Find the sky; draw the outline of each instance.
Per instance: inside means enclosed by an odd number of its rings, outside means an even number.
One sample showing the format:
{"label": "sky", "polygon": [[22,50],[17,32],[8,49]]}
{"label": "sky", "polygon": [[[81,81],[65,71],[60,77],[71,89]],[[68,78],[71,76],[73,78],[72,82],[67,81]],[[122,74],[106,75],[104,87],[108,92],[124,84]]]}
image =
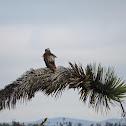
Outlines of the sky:
{"label": "sky", "polygon": [[[125,81],[126,77],[125,69],[126,71],[126,60],[125,56],[126,52],[126,7],[126,0],[87,0],[45,0],[19,0],[21,1],[13,0],[1,0],[0,3],[0,89],[4,88],[8,84],[12,82],[22,75],[23,73],[31,68],[35,69],[45,67],[45,64],[41,56],[43,55],[45,49],[48,48],[57,56],[56,62],[56,66],[62,66],[69,67],[68,61],[80,63],[85,67],[90,63],[94,63],[98,64],[101,63],[101,65],[106,67],[110,66],[114,68],[118,76],[124,79]],[[96,113],[92,108],[88,108],[88,102],[85,106],[79,99],[78,90],[71,90],[64,91],[62,96],[57,99],[50,97],[45,96],[42,92],[38,92],[34,98],[26,103],[18,103],[15,109],[8,110],[4,110],[0,112],[0,122],[23,121],[21,122],[29,121],[33,121],[41,119],[46,117],[50,118],[59,117],[68,117],[89,120],[95,121],[99,121],[110,118],[121,118],[121,111],[118,106],[112,107],[111,105],[111,111],[107,114]],[[126,101],[124,106],[126,109]]]}

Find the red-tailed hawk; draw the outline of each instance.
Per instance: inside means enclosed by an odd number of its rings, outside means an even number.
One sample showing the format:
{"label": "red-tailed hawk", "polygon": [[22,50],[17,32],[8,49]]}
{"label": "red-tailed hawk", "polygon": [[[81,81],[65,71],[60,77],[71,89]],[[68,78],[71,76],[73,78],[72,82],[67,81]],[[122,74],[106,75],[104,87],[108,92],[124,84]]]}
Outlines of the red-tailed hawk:
{"label": "red-tailed hawk", "polygon": [[47,67],[48,68],[49,68],[54,72],[56,72],[56,68],[55,61],[56,56],[53,54],[51,52],[49,48],[47,48],[46,50],[45,48],[45,53],[43,55],[44,60]]}

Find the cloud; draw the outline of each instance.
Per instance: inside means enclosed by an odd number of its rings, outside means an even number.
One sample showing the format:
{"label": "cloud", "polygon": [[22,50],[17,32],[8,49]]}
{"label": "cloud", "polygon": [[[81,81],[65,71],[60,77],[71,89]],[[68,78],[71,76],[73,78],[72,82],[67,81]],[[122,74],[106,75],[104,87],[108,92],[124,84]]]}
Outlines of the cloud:
{"label": "cloud", "polygon": [[9,25],[11,26],[0,26],[0,35],[1,33],[0,40],[0,54],[3,55],[7,55],[5,56],[9,55],[8,56],[12,54],[13,55],[19,54],[20,52],[20,56],[25,50],[25,45],[29,40],[31,36],[30,37],[31,33],[31,30],[27,28],[20,26],[13,26]]}
{"label": "cloud", "polygon": [[[99,62],[107,64],[116,64],[125,63],[126,61],[124,57],[123,56],[126,52],[125,48],[126,44],[124,43],[125,39],[125,37],[123,33],[124,31],[123,30],[121,35],[121,30],[120,30],[118,25],[117,27],[118,31],[115,31],[115,27],[111,26],[112,29],[106,29],[104,32],[104,26],[100,27],[102,26],[91,24],[93,25],[87,24],[89,25],[78,25],[74,26],[62,25],[16,25],[0,26],[0,35],[1,33],[0,40],[0,52],[1,60],[0,65],[5,66],[6,67],[11,65],[11,67],[13,66],[16,68],[15,66],[19,67],[23,69],[22,67],[27,68],[24,66],[20,66],[23,64],[22,63],[28,67],[28,63],[31,68],[33,64],[33,67],[38,64],[41,66],[42,57],[41,57],[44,52],[45,48],[50,48],[54,54],[58,57],[56,61],[59,65],[63,65],[68,64],[69,61],[75,61],[84,63],[95,62]],[[118,40],[121,39],[121,42]],[[44,62],[43,65],[44,67]]]}

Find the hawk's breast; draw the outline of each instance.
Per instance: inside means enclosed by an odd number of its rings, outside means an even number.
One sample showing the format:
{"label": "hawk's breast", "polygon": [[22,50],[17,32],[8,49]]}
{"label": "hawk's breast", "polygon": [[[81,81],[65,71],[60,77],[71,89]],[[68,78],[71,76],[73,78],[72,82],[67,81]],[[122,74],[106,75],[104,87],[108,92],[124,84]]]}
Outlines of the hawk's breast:
{"label": "hawk's breast", "polygon": [[55,57],[51,55],[48,57],[49,62],[50,61],[51,62],[55,60]]}

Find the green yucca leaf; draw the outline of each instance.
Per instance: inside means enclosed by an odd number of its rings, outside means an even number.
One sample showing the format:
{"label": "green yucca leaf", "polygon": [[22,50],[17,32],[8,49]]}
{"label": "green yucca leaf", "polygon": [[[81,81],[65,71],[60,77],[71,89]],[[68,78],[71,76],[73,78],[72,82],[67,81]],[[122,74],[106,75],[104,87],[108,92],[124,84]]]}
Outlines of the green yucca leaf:
{"label": "green yucca leaf", "polygon": [[[78,78],[81,83],[78,82],[73,79],[71,83],[69,85],[74,84],[74,88],[76,87],[78,88],[79,86],[80,90],[80,99],[85,102],[86,102],[89,97],[89,104],[98,111],[101,106],[103,111],[103,105],[105,109],[108,110],[110,109],[110,104],[113,105],[114,105],[114,102],[120,103],[121,102],[117,99],[125,97],[126,91],[126,86],[124,81],[123,81],[115,75],[114,69],[109,67],[107,70],[105,69],[100,65],[99,64],[97,69],[96,66],[97,65],[87,65],[86,69],[85,67],[85,73],[84,70],[82,67],[78,67],[76,63],[74,66],[71,62],[71,65],[73,70],[76,71],[74,77],[72,78]],[[82,72],[83,71],[85,77],[87,77],[87,80],[84,79],[86,78],[81,78]]]}

